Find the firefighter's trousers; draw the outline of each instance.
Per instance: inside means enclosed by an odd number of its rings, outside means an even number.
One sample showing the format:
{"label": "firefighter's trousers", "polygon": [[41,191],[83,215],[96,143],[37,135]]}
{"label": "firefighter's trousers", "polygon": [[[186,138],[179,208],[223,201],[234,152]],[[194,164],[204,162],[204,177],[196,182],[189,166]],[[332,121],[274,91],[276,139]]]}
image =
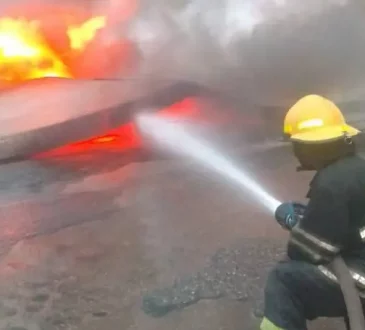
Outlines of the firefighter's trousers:
{"label": "firefighter's trousers", "polygon": [[[307,330],[306,320],[313,320],[319,317],[342,317],[347,318],[346,307],[342,293],[338,284],[325,276],[316,266],[304,262],[288,260],[278,263],[274,269],[270,272],[265,289],[265,303],[264,318],[261,325],[261,330]],[[362,300],[364,307],[365,305],[364,300]]]}

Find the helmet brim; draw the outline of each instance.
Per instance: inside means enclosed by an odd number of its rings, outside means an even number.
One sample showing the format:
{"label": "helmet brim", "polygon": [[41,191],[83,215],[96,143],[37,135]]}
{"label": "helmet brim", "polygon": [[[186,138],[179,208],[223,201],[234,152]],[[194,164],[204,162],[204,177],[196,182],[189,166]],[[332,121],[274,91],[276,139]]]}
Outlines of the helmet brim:
{"label": "helmet brim", "polygon": [[306,132],[295,134],[290,137],[290,140],[298,142],[307,143],[316,143],[327,142],[338,139],[344,136],[351,137],[357,135],[362,132],[349,125],[340,125],[338,126],[333,126],[329,127],[319,128],[314,131]]}

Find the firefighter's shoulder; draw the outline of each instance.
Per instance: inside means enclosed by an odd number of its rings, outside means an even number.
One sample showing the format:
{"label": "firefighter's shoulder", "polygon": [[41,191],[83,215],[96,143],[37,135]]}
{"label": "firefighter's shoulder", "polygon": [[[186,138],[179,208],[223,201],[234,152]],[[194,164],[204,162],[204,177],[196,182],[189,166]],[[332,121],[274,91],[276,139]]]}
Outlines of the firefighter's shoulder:
{"label": "firefighter's shoulder", "polygon": [[350,188],[354,184],[358,184],[361,182],[365,184],[365,159],[357,156],[351,156],[339,160],[322,169],[317,173],[316,178],[314,183],[315,188],[326,189],[337,189],[340,191]]}

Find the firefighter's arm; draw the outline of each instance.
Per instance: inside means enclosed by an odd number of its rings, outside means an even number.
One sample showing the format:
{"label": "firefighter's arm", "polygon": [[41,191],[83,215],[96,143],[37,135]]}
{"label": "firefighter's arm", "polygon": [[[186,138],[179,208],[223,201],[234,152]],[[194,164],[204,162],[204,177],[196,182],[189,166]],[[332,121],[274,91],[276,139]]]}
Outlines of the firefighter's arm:
{"label": "firefighter's arm", "polygon": [[316,264],[322,264],[330,262],[334,257],[340,253],[345,242],[347,236],[349,221],[349,217],[347,205],[347,199],[342,192],[335,192],[325,187],[318,187],[313,191],[306,210],[302,219],[291,231],[287,251],[288,257],[294,260],[301,260],[310,262]]}

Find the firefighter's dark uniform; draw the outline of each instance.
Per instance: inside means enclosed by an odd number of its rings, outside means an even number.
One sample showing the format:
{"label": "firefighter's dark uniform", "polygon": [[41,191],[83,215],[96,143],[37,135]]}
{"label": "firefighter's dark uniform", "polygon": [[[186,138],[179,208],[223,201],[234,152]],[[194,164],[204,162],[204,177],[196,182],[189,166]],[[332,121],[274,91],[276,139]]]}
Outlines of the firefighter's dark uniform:
{"label": "firefighter's dark uniform", "polygon": [[308,195],[309,201],[305,215],[298,225],[293,228],[288,245],[287,253],[290,260],[278,264],[269,275],[265,293],[265,317],[281,329],[298,330],[306,329],[306,320],[310,320],[320,317],[335,317],[346,316],[346,309],[341,291],[331,270],[326,265],[340,252],[349,267],[360,293],[364,291],[365,298],[365,160],[356,156],[351,156],[339,160],[318,172],[311,183]]}
{"label": "firefighter's dark uniform", "polygon": [[[265,291],[265,315],[260,329],[267,330],[281,329],[290,330],[307,330],[306,321],[321,317],[347,317],[346,307],[343,296],[336,277],[329,265],[335,256],[341,255],[349,268],[365,307],[365,161],[353,152],[342,156],[317,168],[317,172],[311,183],[307,196],[309,201],[302,219],[291,229],[287,250],[288,259],[280,263],[270,272]],[[330,101],[318,96],[308,96],[301,100],[289,110],[284,125],[287,125],[292,140],[301,145],[320,145],[324,141],[324,149],[331,145],[326,144],[328,140],[342,139],[348,133],[350,137],[359,134],[357,130],[347,125],[339,109]]]}

